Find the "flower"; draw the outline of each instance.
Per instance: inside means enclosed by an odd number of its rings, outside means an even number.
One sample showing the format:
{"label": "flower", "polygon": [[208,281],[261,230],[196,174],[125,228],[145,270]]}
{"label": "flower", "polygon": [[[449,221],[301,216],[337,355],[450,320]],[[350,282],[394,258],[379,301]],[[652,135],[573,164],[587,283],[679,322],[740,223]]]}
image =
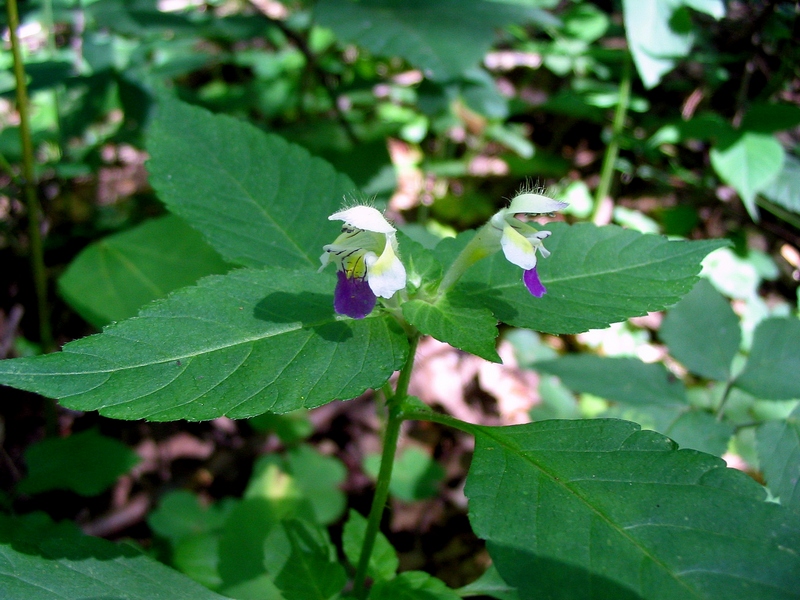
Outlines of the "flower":
{"label": "flower", "polygon": [[499,234],[501,248],[508,261],[524,269],[523,280],[527,288],[534,297],[541,298],[546,292],[546,288],[541,282],[536,270],[537,258],[537,251],[545,258],[551,254],[543,245],[543,241],[551,235],[551,231],[539,231],[528,223],[517,218],[519,214],[534,216],[553,213],[566,207],[568,203],[557,201],[541,194],[525,191],[513,198],[509,206],[497,212],[490,220],[488,225],[496,232],[495,237]]}
{"label": "flower", "polygon": [[334,262],[338,268],[336,289],[334,295],[334,308],[337,313],[359,319],[365,317],[373,310],[378,297],[390,298],[399,290],[406,287],[406,271],[398,256],[398,248],[395,228],[390,225],[379,211],[369,206],[359,205],[329,215],[329,220],[343,220],[342,232],[333,243],[323,246],[320,271],[330,262]]}

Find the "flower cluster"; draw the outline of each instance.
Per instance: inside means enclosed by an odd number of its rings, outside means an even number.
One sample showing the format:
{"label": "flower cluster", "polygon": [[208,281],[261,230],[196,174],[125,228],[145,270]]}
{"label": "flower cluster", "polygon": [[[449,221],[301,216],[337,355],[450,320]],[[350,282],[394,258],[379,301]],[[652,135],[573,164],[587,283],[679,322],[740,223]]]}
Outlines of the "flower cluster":
{"label": "flower cluster", "polygon": [[[334,295],[334,308],[337,313],[358,319],[366,317],[374,309],[378,297],[389,299],[406,287],[406,271],[399,257],[395,228],[374,207],[359,205],[332,214],[328,219],[344,221],[341,233],[332,243],[324,246],[321,270],[332,262],[337,266],[337,283]],[[542,243],[552,232],[538,230],[518,216],[535,217],[560,211],[568,205],[532,191],[523,191],[513,198],[508,207],[497,212],[475,236],[450,267],[438,287],[442,294],[475,262],[501,249],[507,261],[524,269],[523,282],[533,296],[540,298],[547,292],[536,271],[537,253],[544,257],[551,255]]]}

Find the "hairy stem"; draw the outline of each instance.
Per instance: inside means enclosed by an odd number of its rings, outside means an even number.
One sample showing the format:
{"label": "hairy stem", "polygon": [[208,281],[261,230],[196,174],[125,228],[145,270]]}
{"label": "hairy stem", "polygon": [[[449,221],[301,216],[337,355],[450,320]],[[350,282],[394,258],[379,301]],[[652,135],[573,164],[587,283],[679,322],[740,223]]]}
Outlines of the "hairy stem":
{"label": "hairy stem", "polygon": [[624,64],[622,79],[620,83],[619,98],[616,108],[612,128],[612,137],[606,149],[601,170],[601,176],[599,184],[596,190],[592,220],[596,222],[602,209],[602,205],[605,199],[609,195],[615,166],[619,152],[619,139],[623,129],[630,102],[631,80],[631,67],[629,58]]}
{"label": "hairy stem", "polygon": [[401,426],[404,419],[401,406],[407,395],[408,387],[414,363],[419,334],[415,333],[409,337],[410,346],[408,356],[399,376],[394,393],[387,396],[388,418],[384,434],[381,464],[363,543],[359,560],[354,578],[354,591],[356,598],[363,599],[366,595],[365,582],[370,558],[379,529],[388,496],[394,460]]}
{"label": "hairy stem", "polygon": [[12,50],[16,88],[17,106],[20,118],[20,135],[23,154],[23,188],[29,215],[29,232],[31,251],[31,260],[38,306],[39,328],[40,341],[46,351],[53,350],[53,341],[50,326],[47,299],[47,285],[41,234],[42,211],[35,186],[34,159],[25,75],[17,29],[20,25],[16,0],[8,0],[7,5],[9,32]]}

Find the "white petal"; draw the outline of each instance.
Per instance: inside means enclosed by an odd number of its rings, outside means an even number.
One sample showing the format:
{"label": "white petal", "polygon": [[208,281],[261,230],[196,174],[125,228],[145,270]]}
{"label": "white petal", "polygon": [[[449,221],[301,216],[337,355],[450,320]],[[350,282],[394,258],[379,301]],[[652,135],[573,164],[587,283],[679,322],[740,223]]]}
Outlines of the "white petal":
{"label": "white petal", "polygon": [[330,256],[328,252],[326,250],[320,257],[321,266],[318,270],[318,272],[320,272],[326,267],[330,260]]}
{"label": "white petal", "polygon": [[383,253],[378,257],[373,253],[367,253],[364,258],[367,265],[367,280],[371,289],[376,296],[387,298],[392,297],[396,291],[406,287],[406,272],[404,266],[395,253],[392,242],[394,241],[393,237],[388,240]]}
{"label": "white petal", "polygon": [[347,224],[362,230],[373,232],[386,234],[396,232],[395,228],[390,225],[383,216],[380,211],[372,207],[360,205],[332,214],[327,218],[330,220],[342,220]]}
{"label": "white petal", "polygon": [[565,202],[561,202],[540,194],[526,193],[522,193],[513,198],[507,211],[513,214],[521,213],[534,214],[545,214],[555,212],[566,208],[569,204]]}
{"label": "white petal", "polygon": [[503,231],[501,242],[501,246],[506,259],[510,262],[526,270],[533,269],[536,265],[537,259],[535,249],[531,242],[509,225],[506,225]]}

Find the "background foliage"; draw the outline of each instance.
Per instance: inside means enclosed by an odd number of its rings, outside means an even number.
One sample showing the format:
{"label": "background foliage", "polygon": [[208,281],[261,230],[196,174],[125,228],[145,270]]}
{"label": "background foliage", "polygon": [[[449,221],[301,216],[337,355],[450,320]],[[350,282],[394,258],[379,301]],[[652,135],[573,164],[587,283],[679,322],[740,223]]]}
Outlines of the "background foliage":
{"label": "background foliage", "polygon": [[[393,513],[367,565],[372,599],[486,597],[793,598],[800,584],[797,553],[800,462],[800,326],[798,316],[800,192],[798,11],[793,2],[523,0],[163,2],[152,0],[43,0],[21,3],[21,37],[35,155],[21,145],[12,52],[0,54],[0,216],[0,345],[2,393],[1,585],[15,598],[66,596],[286,598],[337,598],[359,561],[377,458],[380,402],[329,402],[381,388],[410,352],[406,332],[384,313],[344,325],[331,310],[333,275],[316,273],[321,248],[338,229],[325,218],[347,200],[369,198],[399,223],[402,254],[412,278],[438,277],[478,227],[527,181],[570,203],[565,223],[548,223],[550,257],[538,263],[548,294],[535,305],[501,253],[480,263],[435,304],[413,299],[401,312],[416,329],[454,347],[437,370],[433,339],[420,352],[412,390],[438,411],[413,398],[391,488]],[[35,244],[28,222],[43,232],[48,301],[37,309]],[[22,199],[29,183],[43,204],[43,221]],[[505,365],[488,377],[489,363],[466,363],[465,352]],[[500,385],[511,376],[524,383],[521,395]],[[515,414],[504,408],[517,395],[525,399]],[[455,389],[436,391],[456,373]],[[58,406],[21,389],[60,399]],[[36,158],[31,182],[22,167]]]}

